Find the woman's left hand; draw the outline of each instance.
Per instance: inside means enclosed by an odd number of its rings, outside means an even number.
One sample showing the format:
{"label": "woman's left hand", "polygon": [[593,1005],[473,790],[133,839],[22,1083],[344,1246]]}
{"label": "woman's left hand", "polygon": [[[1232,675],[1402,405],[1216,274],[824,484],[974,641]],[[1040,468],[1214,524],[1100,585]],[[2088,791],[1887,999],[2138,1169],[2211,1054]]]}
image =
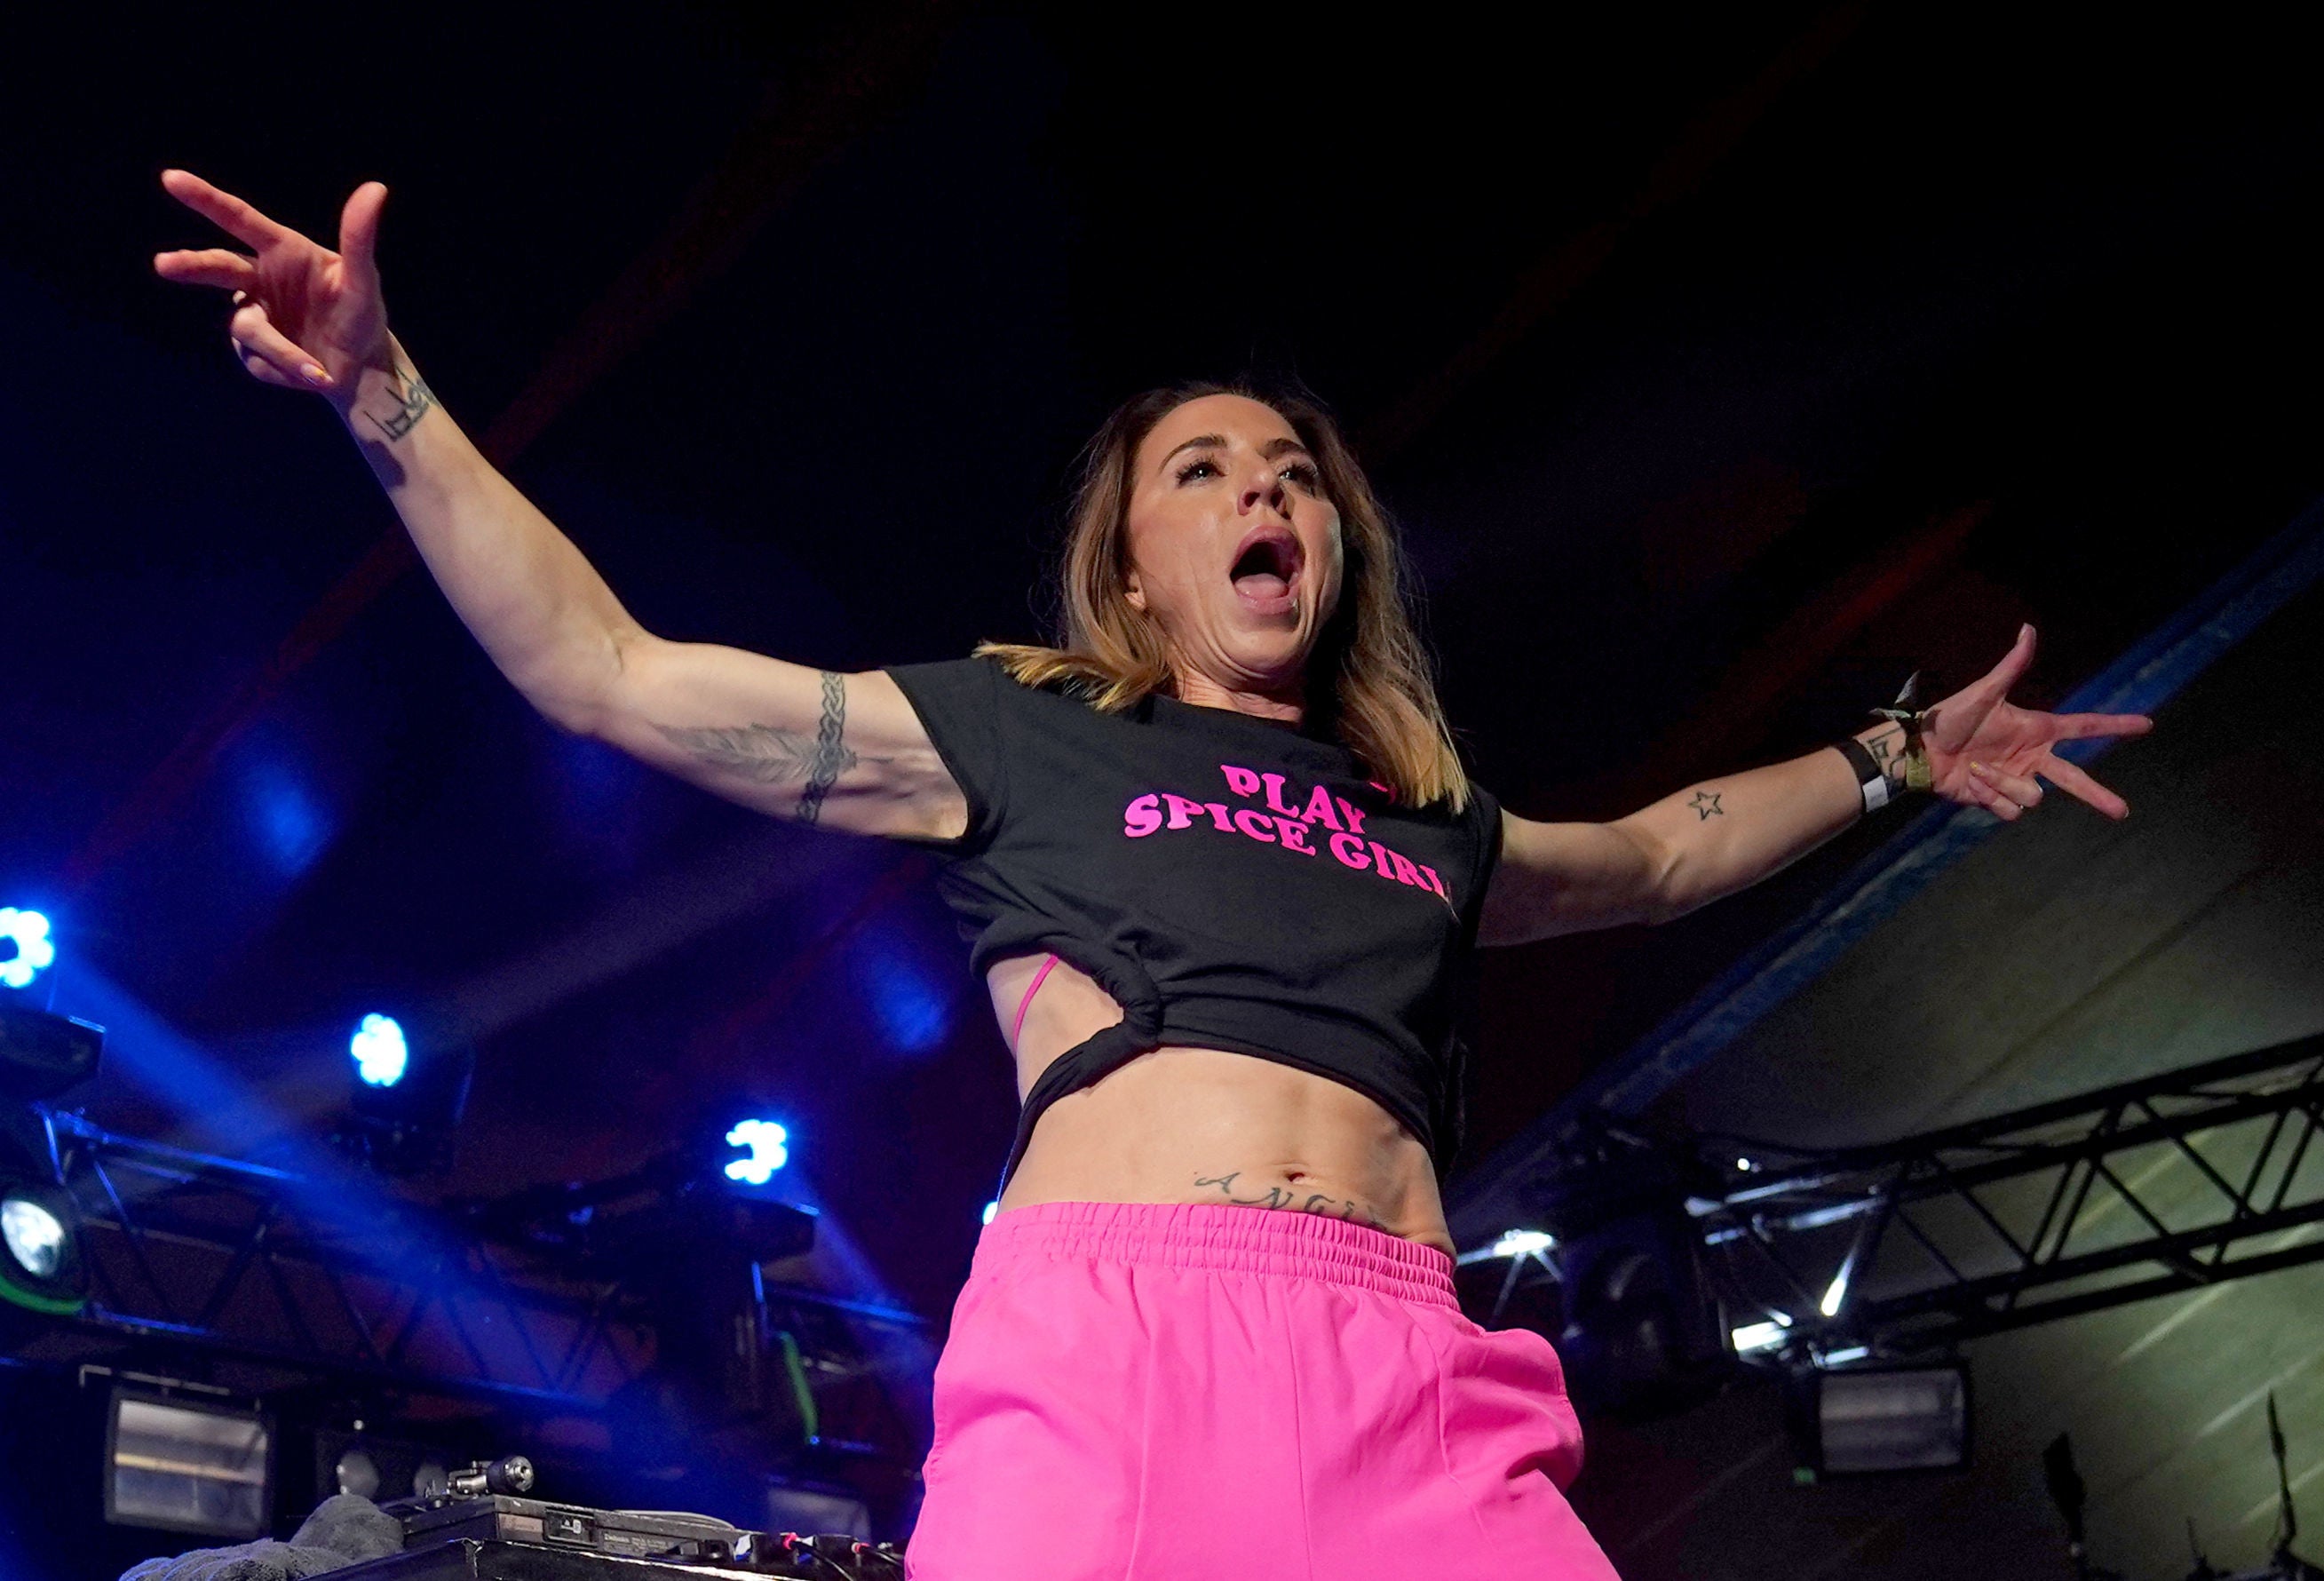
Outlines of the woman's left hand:
{"label": "woman's left hand", "polygon": [[2037,775],[2112,818],[2124,818],[2130,809],[2123,799],[2053,751],[2058,743],[2072,739],[2141,735],[2152,729],[2153,720],[2145,715],[2080,714],[2058,715],[2023,708],[2008,701],[2006,694],[2029,667],[2034,652],[2035,630],[2027,624],[2011,651],[1988,674],[1931,707],[1923,726],[1923,740],[1935,792],[1949,800],[1981,807],[2009,821],[2039,804],[2045,794]]}

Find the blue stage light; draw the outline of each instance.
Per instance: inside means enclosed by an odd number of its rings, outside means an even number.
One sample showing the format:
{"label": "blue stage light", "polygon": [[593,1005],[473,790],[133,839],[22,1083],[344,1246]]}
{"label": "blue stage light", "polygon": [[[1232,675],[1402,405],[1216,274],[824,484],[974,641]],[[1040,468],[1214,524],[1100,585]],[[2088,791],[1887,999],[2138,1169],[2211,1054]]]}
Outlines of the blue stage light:
{"label": "blue stage light", "polygon": [[750,1156],[732,1160],[724,1166],[724,1174],[729,1179],[753,1186],[761,1186],[788,1163],[788,1133],[784,1126],[770,1120],[743,1119],[724,1135],[727,1145],[750,1149]]}
{"label": "blue stage light", "polygon": [[328,812],[296,765],[285,756],[270,754],[254,758],[245,765],[242,777],[245,816],[258,850],[281,878],[293,879],[305,873],[328,846],[334,831]]}
{"label": "blue stage light", "polygon": [[401,1025],[390,1016],[374,1013],[364,1015],[348,1047],[360,1078],[367,1086],[392,1087],[404,1077],[409,1065],[409,1047]]}
{"label": "blue stage light", "polygon": [[0,983],[15,989],[28,986],[37,974],[54,961],[56,954],[48,919],[41,912],[0,907]]}
{"label": "blue stage light", "polygon": [[475,1046],[423,1028],[416,1040],[389,1014],[365,1014],[347,1044],[356,1081],[351,1088],[349,1122],[337,1135],[340,1144],[374,1169],[387,1174],[420,1175],[447,1169],[475,1067]]}
{"label": "blue stage light", "polygon": [[727,1146],[746,1146],[752,1156],[737,1159],[725,1167],[725,1176],[732,1181],[741,1181],[745,1186],[764,1186],[779,1169],[790,1162],[790,1133],[772,1121],[742,1121],[727,1133]]}
{"label": "blue stage light", "polygon": [[951,994],[945,983],[927,969],[911,936],[888,931],[870,937],[855,954],[854,971],[886,1043],[899,1054],[926,1055],[942,1045],[950,1033]]}
{"label": "blue stage light", "polygon": [[991,1224],[998,1214],[1000,1206],[997,1199],[985,1205],[982,1212],[981,1218],[982,1223],[988,1225]]}

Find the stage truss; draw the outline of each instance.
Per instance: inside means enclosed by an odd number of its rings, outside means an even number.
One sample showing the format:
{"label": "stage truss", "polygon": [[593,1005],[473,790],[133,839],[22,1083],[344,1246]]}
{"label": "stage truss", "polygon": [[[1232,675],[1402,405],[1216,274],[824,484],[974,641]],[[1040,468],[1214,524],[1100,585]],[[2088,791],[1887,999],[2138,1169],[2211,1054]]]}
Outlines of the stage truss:
{"label": "stage truss", "polygon": [[[78,1317],[25,1318],[0,1328],[0,1347],[25,1361],[157,1367],[260,1397],[312,1386],[352,1395],[435,1396],[521,1418],[598,1413],[657,1364],[660,1343],[648,1278],[588,1268],[585,1260],[528,1243],[490,1203],[462,1214],[410,1203],[328,1160],[312,1174],[206,1155],[106,1132],[69,1113],[42,1112],[57,1176],[80,1212],[79,1244],[90,1274],[91,1301]],[[787,1354],[834,1450],[866,1453],[898,1434],[894,1400],[933,1359],[925,1322],[914,1314],[753,1278],[756,1318],[768,1342]]]}
{"label": "stage truss", "polygon": [[1744,1324],[1773,1325],[1757,1331],[1766,1353],[1826,1357],[1923,1353],[1995,1333],[2324,1259],[2324,1036],[2318,1036],[1875,1147],[1810,1155],[1728,1139],[1714,1156],[1731,1184],[1722,1197],[1688,1199],[1713,1279]]}

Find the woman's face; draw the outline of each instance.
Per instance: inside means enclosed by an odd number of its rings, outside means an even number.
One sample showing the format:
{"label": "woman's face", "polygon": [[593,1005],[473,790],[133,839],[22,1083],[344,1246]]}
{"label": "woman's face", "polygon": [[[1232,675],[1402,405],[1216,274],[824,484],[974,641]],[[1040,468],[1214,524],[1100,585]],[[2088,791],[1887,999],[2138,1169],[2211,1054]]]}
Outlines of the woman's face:
{"label": "woman's face", "polygon": [[1260,402],[1234,394],[1192,399],[1167,414],[1138,447],[1127,522],[1130,603],[1154,618],[1170,643],[1175,663],[1229,690],[1296,701],[1303,689],[1305,662],[1340,597],[1343,565],[1339,512],[1323,494],[1318,465],[1285,417]]}

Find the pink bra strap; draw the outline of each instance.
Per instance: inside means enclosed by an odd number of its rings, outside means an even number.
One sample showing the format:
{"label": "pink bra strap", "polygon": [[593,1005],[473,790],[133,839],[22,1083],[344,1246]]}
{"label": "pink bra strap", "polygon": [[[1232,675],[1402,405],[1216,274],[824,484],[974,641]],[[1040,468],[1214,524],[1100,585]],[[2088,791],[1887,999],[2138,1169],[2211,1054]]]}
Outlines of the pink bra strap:
{"label": "pink bra strap", "polygon": [[1012,1028],[1010,1041],[1012,1051],[1016,1049],[1020,1039],[1023,1023],[1031,1001],[1049,974],[1059,964],[1059,957],[1054,954],[1049,954],[1032,979],[1020,1002]]}

